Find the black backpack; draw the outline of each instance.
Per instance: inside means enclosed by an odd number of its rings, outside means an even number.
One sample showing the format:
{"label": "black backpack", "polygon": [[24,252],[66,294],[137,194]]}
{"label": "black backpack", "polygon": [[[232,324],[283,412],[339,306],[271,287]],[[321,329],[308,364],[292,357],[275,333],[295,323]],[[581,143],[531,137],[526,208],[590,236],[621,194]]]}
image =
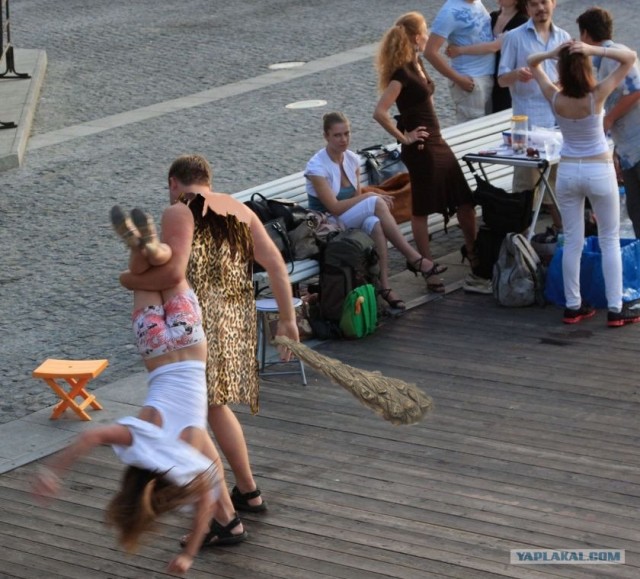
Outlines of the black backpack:
{"label": "black backpack", "polygon": [[378,256],[372,238],[360,229],[349,229],[338,234],[329,241],[324,250],[321,263],[320,284],[320,317],[326,320],[339,322],[344,302],[348,294],[355,288],[368,283],[372,284],[377,289],[379,281],[380,270],[378,260]]}

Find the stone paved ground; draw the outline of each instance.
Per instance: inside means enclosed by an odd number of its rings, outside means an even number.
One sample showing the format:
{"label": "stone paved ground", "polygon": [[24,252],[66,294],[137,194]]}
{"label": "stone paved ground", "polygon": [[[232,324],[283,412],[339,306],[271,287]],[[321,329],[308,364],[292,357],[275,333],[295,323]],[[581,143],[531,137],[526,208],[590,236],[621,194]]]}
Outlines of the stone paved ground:
{"label": "stone paved ground", "polygon": [[[143,369],[130,343],[128,294],[117,285],[116,273],[125,266],[125,254],[108,227],[108,209],[115,203],[144,206],[157,216],[166,202],[165,171],[173,158],[184,151],[203,152],[213,163],[217,190],[233,192],[300,170],[310,155],[322,146],[320,116],[329,109],[344,110],[353,122],[353,149],[390,140],[370,117],[377,96],[371,58],[320,73],[53,146],[27,151],[24,167],[2,173],[0,195],[0,316],[4,334],[0,346],[0,424],[55,403],[55,398],[30,373],[45,357],[108,357],[111,364],[100,379],[102,385]],[[22,0],[11,5],[12,38],[16,47],[47,50],[48,69],[34,125],[36,135],[269,73],[268,64],[285,61],[311,61],[378,41],[384,30],[403,12],[419,7],[431,20],[441,2],[433,0],[420,2],[375,0],[246,0],[238,3],[215,0],[152,0],[97,2],[90,0]],[[637,48],[634,31],[637,20],[634,0],[601,1],[616,17],[619,39]],[[586,6],[582,0],[561,0],[556,22],[576,34],[575,17]],[[443,127],[453,123],[445,82],[437,75],[436,103]],[[436,239],[435,256],[446,254],[461,243],[459,233]],[[287,102],[323,98],[329,104],[321,109],[288,110]]]}

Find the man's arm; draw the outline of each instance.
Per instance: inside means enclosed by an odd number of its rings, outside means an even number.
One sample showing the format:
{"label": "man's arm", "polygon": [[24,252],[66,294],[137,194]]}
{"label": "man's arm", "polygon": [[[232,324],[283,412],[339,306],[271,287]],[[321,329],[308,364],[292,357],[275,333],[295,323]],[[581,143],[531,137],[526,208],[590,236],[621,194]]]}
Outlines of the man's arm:
{"label": "man's arm", "polygon": [[[278,307],[279,317],[276,334],[285,336],[295,341],[299,341],[299,336],[293,304],[291,287],[286,265],[280,253],[257,216],[252,211],[250,225],[254,243],[254,256],[256,260],[267,272],[269,279],[269,283]],[[291,357],[291,353],[281,346],[277,346],[281,359],[287,362]]]}
{"label": "man's arm", "polygon": [[464,90],[468,92],[473,91],[474,86],[474,82],[472,78],[468,76],[464,76],[456,72],[449,64],[444,56],[440,51],[446,39],[436,34],[432,33],[429,37],[424,52],[425,57],[438,72],[459,86]]}
{"label": "man's arm", "polygon": [[190,253],[194,227],[193,219],[190,209],[182,203],[178,203],[169,207],[164,211],[162,221],[162,241],[170,246],[172,250],[172,256],[168,263],[161,266],[153,267],[140,274],[135,274],[125,270],[120,276],[120,282],[126,289],[134,290],[160,291],[171,288],[178,284],[184,277]]}
{"label": "man's arm", "polygon": [[622,96],[619,100],[606,114],[604,118],[604,127],[605,131],[609,131],[616,121],[626,115],[640,99],[640,91],[635,91],[635,92]]}
{"label": "man's arm", "polygon": [[512,87],[518,82],[528,82],[533,79],[533,75],[528,67],[517,67],[517,53],[518,47],[511,33],[504,36],[502,46],[502,50],[499,64],[497,82],[500,87]]}

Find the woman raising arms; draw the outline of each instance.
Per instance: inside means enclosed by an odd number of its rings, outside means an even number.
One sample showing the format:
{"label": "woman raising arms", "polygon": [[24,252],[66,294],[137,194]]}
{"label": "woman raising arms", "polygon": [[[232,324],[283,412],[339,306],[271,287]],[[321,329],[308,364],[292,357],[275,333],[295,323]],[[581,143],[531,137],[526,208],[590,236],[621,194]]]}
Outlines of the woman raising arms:
{"label": "woman raising arms", "polygon": [[[566,306],[562,322],[572,324],[593,316],[596,312],[590,305],[582,302],[580,291],[580,263],[584,240],[584,198],[588,196],[598,218],[598,237],[602,253],[602,265],[608,309],[607,325],[613,328],[640,321],[640,311],[627,307],[622,301],[622,267],[619,240],[619,199],[615,169],[603,127],[603,106],[606,99],[622,81],[636,61],[636,53],[628,49],[588,45],[578,41],[569,41],[547,52],[533,54],[528,57],[528,64],[546,99],[550,102],[563,136],[563,143],[556,184],[556,193],[564,227],[565,239],[562,266]],[[590,56],[604,56],[618,61],[620,65],[598,84],[594,78]],[[544,60],[557,58],[560,89],[551,82],[541,65]]]}
{"label": "woman raising arms", "polygon": [[[385,130],[402,144],[401,157],[409,172],[412,191],[412,210],[411,227],[419,253],[425,258],[431,260],[428,225],[428,215],[441,212],[446,223],[452,215],[456,215],[464,236],[463,255],[474,261],[473,249],[476,232],[475,210],[471,190],[453,153],[442,137],[432,98],[435,87],[425,68],[420,56],[424,51],[428,37],[426,21],[420,13],[410,12],[400,17],[394,26],[387,31],[380,45],[377,62],[381,95],[374,112],[373,117]],[[396,127],[388,112],[395,103],[400,113],[400,121]],[[437,292],[445,291],[441,281],[427,282],[428,288]]]}

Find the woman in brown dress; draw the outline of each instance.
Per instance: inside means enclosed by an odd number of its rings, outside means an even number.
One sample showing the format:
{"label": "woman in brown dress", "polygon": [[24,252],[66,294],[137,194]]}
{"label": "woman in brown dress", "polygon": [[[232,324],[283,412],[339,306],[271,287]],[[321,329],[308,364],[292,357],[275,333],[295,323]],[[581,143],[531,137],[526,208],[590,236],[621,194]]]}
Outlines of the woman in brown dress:
{"label": "woman in brown dress", "polygon": [[[453,153],[442,137],[432,98],[435,87],[425,68],[420,56],[423,52],[428,38],[426,21],[420,13],[411,12],[402,16],[383,38],[379,50],[377,64],[379,79],[379,87],[382,93],[374,112],[374,119],[390,134],[402,144],[401,156],[409,172],[412,190],[412,211],[411,226],[418,251],[426,258],[432,260],[429,243],[428,216],[434,213],[442,213],[446,224],[452,215],[456,215],[464,236],[465,245],[463,253],[472,258],[476,230],[475,211],[471,190]],[[441,280],[436,279],[427,281],[429,290],[439,292],[445,291]],[[391,119],[389,111],[395,103],[401,116],[397,125]]]}

